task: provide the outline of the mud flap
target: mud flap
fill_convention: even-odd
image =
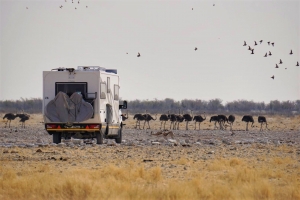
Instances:
[[[119,124],[108,124],[107,123],[106,128],[105,134],[108,136],[118,136],[119,134],[118,132],[120,128]]]

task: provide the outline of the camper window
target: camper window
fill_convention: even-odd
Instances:
[[[107,77],[107,93],[110,93],[110,77]]]
[[[106,99],[106,92],[105,94],[106,88],[106,83],[100,83],[100,99]]]
[[[55,89],[55,95],[59,94],[57,93],[59,92],[63,92],[70,96],[75,92],[82,95],[84,99],[84,96],[87,92],[87,83],[85,82],[76,82],[72,83],[68,82],[56,82]]]
[[[119,85],[114,85],[114,100],[119,100]]]

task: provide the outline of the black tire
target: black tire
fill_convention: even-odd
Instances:
[[[55,144],[61,143],[61,133],[60,132],[57,132],[52,134],[53,136],[53,143],[57,143]]]
[[[102,131],[96,133],[97,144],[103,144],[103,139],[104,137]]]
[[[122,127],[121,126],[118,132],[120,133],[118,135],[120,136],[117,138],[115,138],[116,143],[121,144],[122,140]]]

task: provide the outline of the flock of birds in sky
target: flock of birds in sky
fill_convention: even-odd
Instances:
[[[69,0],[71,3],[73,3],[74,5],[76,5],[76,3],[79,5],[80,5],[80,0],[77,1],[77,2],[74,2],[74,0]],[[59,6],[60,9],[61,9],[65,6],[62,5]],[[68,0],[65,0],[65,3],[67,3],[68,2]],[[77,10],[77,7],[75,6],[75,10]],[[88,6],[86,5],[86,8],[88,8]],[[26,9],[29,9],[27,6]],[[76,1],[76,0],[75,1]],[[75,4],[74,3],[75,3]]]
[[[272,56],[272,55],[271,51],[268,51],[268,53],[267,51],[263,57],[265,57]],[[249,45],[248,46],[248,50],[250,50],[252,55],[253,53],[254,55],[254,48],[250,48],[252,47]],[[280,59],[278,64],[277,64],[277,62],[275,68],[279,68],[279,66],[278,65],[279,64],[283,64],[282,60]],[[269,42],[267,42],[270,47],[270,43],[274,48],[275,44],[274,42],[267,41]],[[256,41],[254,41],[254,46],[257,46],[258,45]],[[293,55],[293,51],[291,50],[289,54],[289,55]],[[243,46],[247,46],[247,44],[245,40]],[[299,66],[299,62],[297,60],[296,66]],[[259,43],[262,44],[263,42],[263,40],[260,40]],[[275,77],[274,75],[270,78],[274,79]],[[286,67],[285,69],[287,69]]]
[[[271,51],[267,51],[263,57],[265,57],[272,56],[272,55]],[[250,50],[252,55],[253,53],[254,55],[254,48],[250,48],[252,47],[249,45],[248,46],[248,50]],[[280,58],[279,63],[276,63],[276,64],[275,68],[279,68],[278,64],[282,64],[283,64],[282,60]],[[276,43],[268,41],[267,43],[270,47],[271,44],[274,48],[275,44]],[[66,4],[69,1],[72,3],[74,3],[74,1],[75,0],[65,0]],[[255,40],[254,42],[254,46],[257,46],[258,44]],[[141,55],[138,51],[137,57],[141,57]],[[263,40],[261,40],[259,41],[260,45],[263,43]],[[247,46],[246,40],[245,42],[244,40],[244,45],[242,46]],[[291,50],[289,54],[292,55],[293,55],[293,51]],[[299,66],[299,61],[297,61],[296,66]],[[60,9],[64,8],[63,7],[63,5],[59,6]],[[196,51],[199,49],[196,47],[193,49]],[[80,4],[80,0],[78,0],[77,3],[78,4]],[[274,75],[270,78],[274,79],[275,77]],[[75,5],[75,9],[77,9],[77,8]],[[215,6],[215,4],[212,5]],[[85,7],[88,8],[88,6]],[[25,8],[28,9],[28,7]],[[194,10],[194,8],[191,9]],[[128,52],[125,53],[128,54]],[[285,69],[287,69],[286,67]],[[75,3],[76,4],[76,1]]]

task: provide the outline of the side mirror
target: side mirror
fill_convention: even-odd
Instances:
[[[123,101],[123,105],[119,105],[119,109],[127,109],[127,101]]]

